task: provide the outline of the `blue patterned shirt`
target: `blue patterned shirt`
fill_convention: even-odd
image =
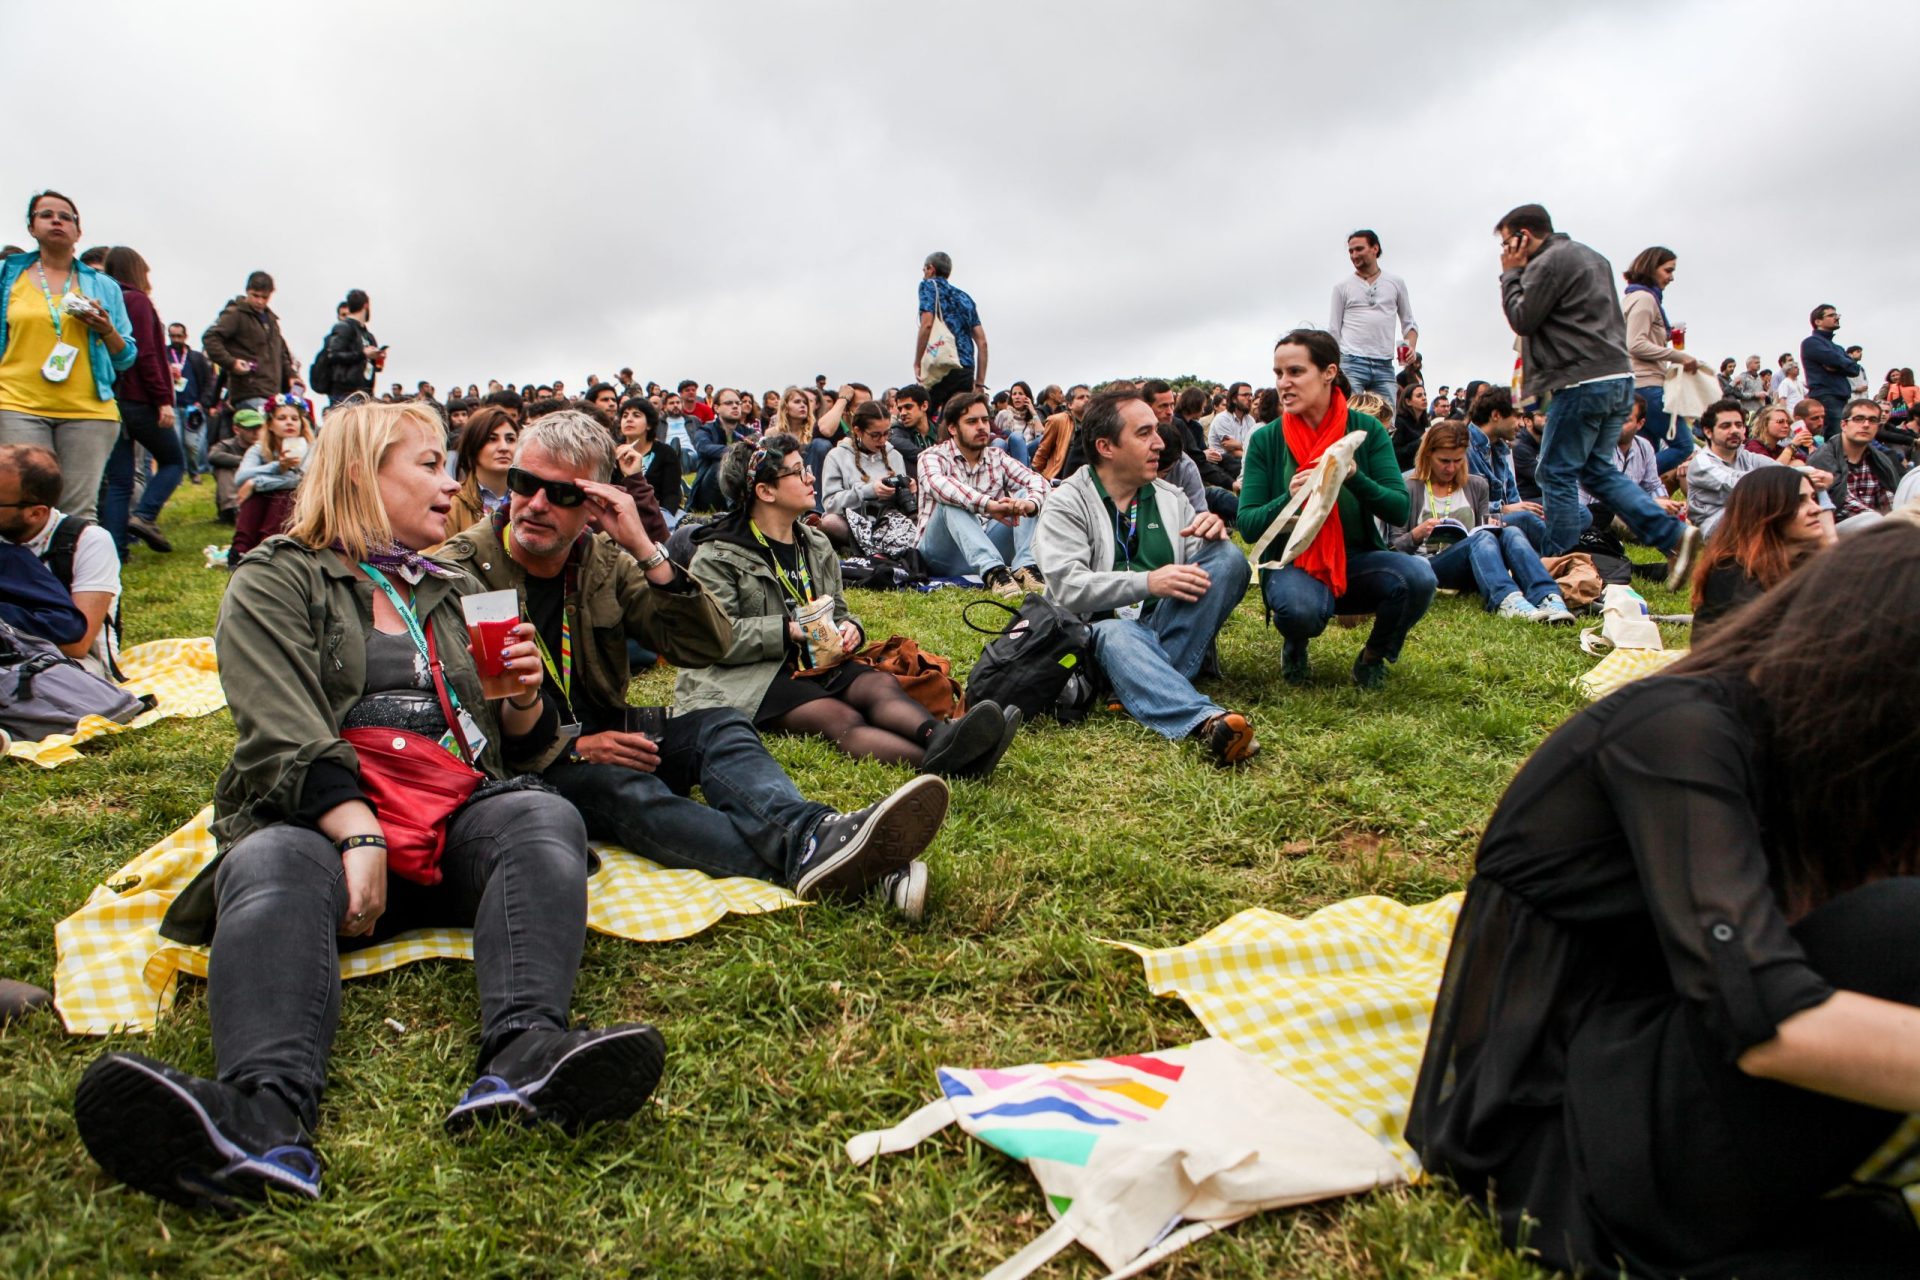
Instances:
[[[977,368],[972,330],[981,324],[974,302],[969,295],[941,277],[922,278],[919,285],[918,308],[921,315],[936,312],[936,295],[939,315],[954,335],[956,354],[961,364],[969,370]]]

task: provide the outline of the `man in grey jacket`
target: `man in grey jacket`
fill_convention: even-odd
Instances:
[[[1625,324],[1608,260],[1589,247],[1553,230],[1548,211],[1535,203],[1514,208],[1499,221],[1502,302],[1511,327],[1523,339],[1523,397],[1547,402],[1547,417],[1535,474],[1544,498],[1546,530],[1542,556],[1561,556],[1574,548],[1591,519],[1578,494],[1582,485],[1624,520],[1638,540],[1669,554],[1668,589],[1676,589],[1688,578],[1702,541],[1700,532],[1659,508],[1612,463],[1633,390],[1631,367],[1625,346]]]
[[[1094,398],[1080,426],[1090,451],[1088,463],[1053,491],[1039,518],[1033,547],[1052,601],[1071,612],[1093,617],[1094,657],[1125,709],[1140,723],[1169,739],[1197,737],[1218,765],[1235,765],[1250,759],[1258,749],[1248,717],[1219,707],[1191,684],[1207,650],[1250,584],[1250,565],[1228,539],[1228,529],[1218,515],[1199,513],[1179,489],[1156,478],[1163,444],[1154,411],[1138,392],[1123,390]]]

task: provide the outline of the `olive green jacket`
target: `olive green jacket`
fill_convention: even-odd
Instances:
[[[788,614],[785,589],[760,551],[722,535],[701,539],[688,569],[712,594],[733,621],[733,643],[710,667],[680,671],[675,689],[676,707],[682,711],[715,707],[734,707],[753,718],[786,655]],[[835,622],[849,620],[838,558],[825,534],[797,523],[794,534],[800,539],[815,592],[833,594]]]
[[[309,772],[317,762],[328,761],[358,775],[358,754],[340,736],[343,717],[365,695],[365,639],[373,629],[373,583],[359,576],[337,555],[276,535],[248,554],[234,571],[214,628],[219,674],[237,732],[233,756],[215,785],[213,832],[221,853],[183,890],[168,912],[160,932],[170,938],[203,943],[213,919],[214,872],[226,851],[256,831],[298,813]],[[459,596],[480,589],[465,573],[449,577],[426,576],[414,589],[414,608],[431,632],[448,684],[489,740],[476,764],[492,779],[529,768],[530,761],[502,758],[502,733],[494,709],[483,695],[471,658]]]
[[[581,542],[578,565],[579,599],[568,603],[575,635],[591,639],[576,647],[574,681],[583,682],[589,698],[603,706],[624,707],[631,674],[626,645],[630,636],[682,668],[701,667],[724,659],[735,639],[734,628],[720,602],[701,583],[682,574],[668,587],[654,587],[636,559],[605,535],[595,533]],[[489,517],[447,540],[437,555],[447,563],[468,571],[488,590],[513,589],[519,594],[522,616],[527,616],[524,568],[507,554],[497,527]],[[565,743],[552,743],[533,761],[533,769],[545,769],[565,748]]]

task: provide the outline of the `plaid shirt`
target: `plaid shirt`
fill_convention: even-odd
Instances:
[[[923,534],[937,503],[959,507],[979,515],[983,525],[991,518],[985,514],[989,501],[1009,497],[1043,504],[1049,488],[1048,481],[1003,450],[990,446],[983,450],[978,463],[969,467],[952,439],[922,451],[918,461],[919,505],[919,530]]]
[[[1887,508],[1887,495],[1884,487],[1870,465],[1864,460],[1848,469],[1844,503],[1839,513],[1842,519],[1867,512],[1884,512]]]

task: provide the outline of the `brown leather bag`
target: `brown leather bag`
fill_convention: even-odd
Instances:
[[[1595,565],[1591,555],[1585,552],[1575,552],[1543,560],[1543,565],[1550,576],[1554,578],[1564,601],[1572,608],[1576,609],[1592,603],[1600,598],[1606,584]]]
[[[870,644],[854,655],[852,660],[894,675],[907,693],[922,705],[937,719],[950,719],[964,712],[965,700],[962,686],[950,676],[951,664],[949,659],[922,649],[913,638],[895,635],[884,641]]]

